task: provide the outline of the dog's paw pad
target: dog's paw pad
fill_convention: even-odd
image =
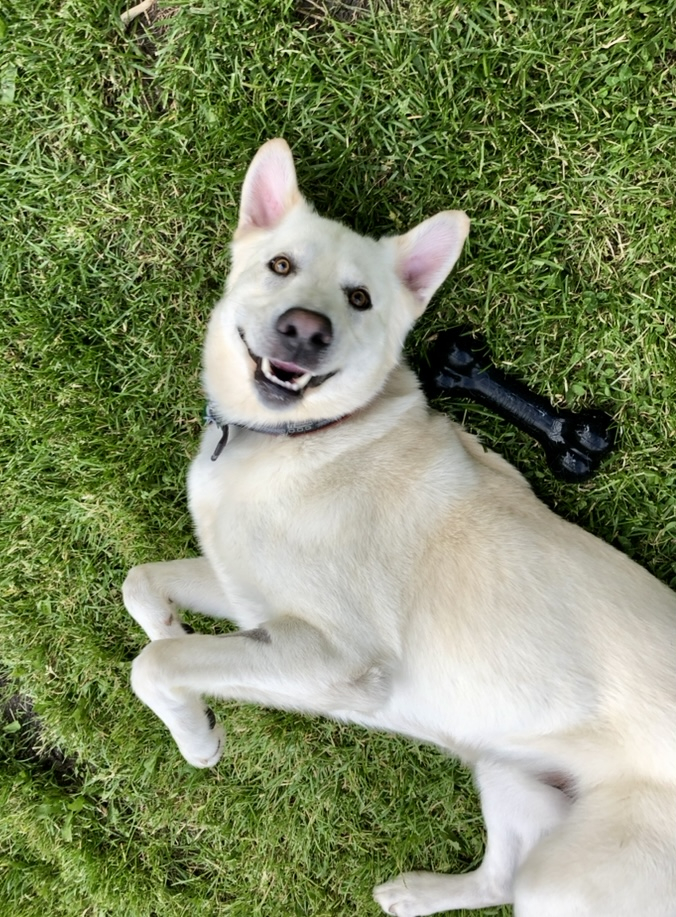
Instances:
[[[211,715],[209,719],[210,730],[206,739],[201,743],[193,745],[189,748],[184,745],[179,746],[181,753],[188,763],[197,768],[203,769],[215,766],[223,754],[225,734],[222,726],[216,722],[213,712],[209,711]]]
[[[385,913],[394,917],[422,917],[448,909],[447,896],[442,894],[446,879],[452,881],[451,877],[437,875],[430,873],[413,873],[403,874],[388,882],[374,888],[374,897]]]
[[[417,917],[424,912],[412,909],[415,902],[411,899],[410,891],[398,880],[394,880],[376,887],[374,891],[374,897],[385,913],[394,917]]]

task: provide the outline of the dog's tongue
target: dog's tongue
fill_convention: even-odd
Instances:
[[[274,360],[270,359],[270,364],[273,368],[295,376],[300,376],[305,374],[307,370],[297,365],[297,364]]]

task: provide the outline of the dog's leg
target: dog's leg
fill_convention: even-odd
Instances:
[[[570,801],[560,790],[542,783],[509,765],[480,762],[475,771],[487,833],[487,846],[484,860],[478,869],[464,875],[445,875],[421,872],[406,873],[376,888],[373,894],[385,912],[396,917],[417,917],[460,908],[482,908],[511,902],[514,877],[518,867],[539,840],[561,822],[570,807]]]
[[[151,640],[182,636],[186,635],[177,610],[182,608],[216,617],[228,617],[229,601],[218,582],[208,561],[203,557],[145,564],[131,568],[122,587],[124,603],[131,616],[138,622]]]
[[[536,846],[518,873],[515,884],[514,909],[515,917],[652,917],[676,917],[676,786],[661,783],[628,782],[602,785],[577,799],[568,818],[558,829]]]
[[[222,733],[201,698],[206,694],[222,698],[240,699],[286,709],[339,715],[354,711],[370,713],[381,707],[389,691],[388,667],[361,659],[347,648],[342,650],[333,645],[317,630],[300,619],[281,617],[271,620],[262,628],[218,636],[191,635],[176,639],[157,640],[147,646],[134,662],[132,672],[132,688],[167,726],[187,761],[198,767],[213,766],[220,756]]]

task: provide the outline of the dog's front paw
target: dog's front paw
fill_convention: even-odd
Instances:
[[[420,917],[437,913],[448,908],[441,887],[447,877],[425,872],[409,872],[374,888],[374,897],[385,913],[394,917]]]
[[[182,755],[188,763],[197,768],[209,768],[215,766],[221,757],[224,749],[225,732],[222,726],[216,722],[213,712],[209,708],[206,712],[208,724],[208,732],[201,737],[192,734],[187,741],[184,737],[180,740],[176,737],[177,744]]]

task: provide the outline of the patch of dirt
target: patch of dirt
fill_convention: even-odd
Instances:
[[[310,24],[319,25],[328,19],[346,22],[352,22],[371,10],[377,11],[385,9],[389,10],[393,9],[396,0],[297,0],[296,9],[300,17]]]
[[[4,758],[7,763],[13,761],[35,767],[44,772],[48,772],[59,785],[69,789],[79,783],[76,759],[67,757],[58,747],[45,747],[41,724],[29,697],[14,691],[11,682],[0,673],[0,729],[4,734],[4,754],[0,754],[0,762]]]
[[[126,28],[136,41],[138,47],[143,53],[152,58],[156,56],[158,47],[164,39],[167,33],[171,19],[179,12],[180,8],[173,6],[159,7],[157,3],[153,3],[149,8],[126,24]]]
[[[303,22],[311,26],[321,26],[326,20],[334,20],[344,22],[353,22],[370,11],[393,10],[398,0],[296,0],[296,13]],[[158,47],[164,39],[168,30],[170,20],[179,12],[180,8],[173,6],[159,6],[155,1],[151,6],[136,15],[126,23],[127,30],[134,38],[140,50],[151,58],[156,56]],[[127,13],[134,10],[133,6]]]

